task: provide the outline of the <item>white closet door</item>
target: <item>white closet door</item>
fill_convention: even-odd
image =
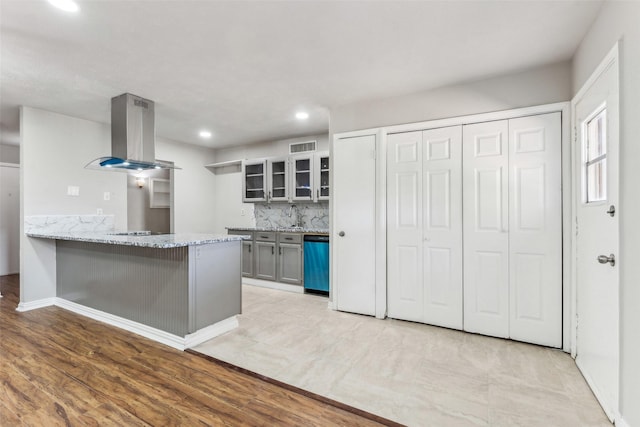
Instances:
[[[387,161],[388,210],[387,214],[388,276],[388,317],[421,322],[458,329],[462,328],[462,181],[461,173],[462,127],[458,126],[448,128],[389,135]]]
[[[509,330],[508,219],[508,122],[504,120],[463,126],[463,198],[464,210],[463,215],[464,247],[464,330],[500,337],[509,337]]]
[[[387,260],[388,275],[387,286],[388,291],[387,314],[391,318],[423,322],[424,302],[423,279],[422,275],[423,265],[423,248],[422,176],[423,158],[422,131],[388,135],[387,142],[387,204]]]
[[[559,348],[562,344],[562,233],[561,168],[561,122],[560,113],[547,114],[509,120],[509,182],[510,190],[509,213],[510,337],[514,339]]]
[[[462,262],[462,126],[451,127],[424,131],[422,139],[423,145],[423,231],[424,240],[423,253],[424,323],[459,329],[463,327]]]
[[[376,175],[375,154],[376,142],[375,135],[340,139],[334,143],[332,156],[333,176],[332,190],[333,194],[334,224],[331,239],[332,263],[332,282],[331,286],[337,309],[360,314],[375,315],[375,249]]]

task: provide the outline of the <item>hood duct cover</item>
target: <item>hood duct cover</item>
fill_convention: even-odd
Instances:
[[[130,94],[126,93],[111,99],[111,135],[112,143],[111,156],[98,158],[86,165],[86,169],[115,170],[125,171],[132,170],[167,169],[179,169],[171,163],[160,162],[155,159],[155,102]]]

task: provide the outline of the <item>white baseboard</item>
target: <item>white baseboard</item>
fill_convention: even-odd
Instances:
[[[583,377],[603,410],[610,421],[618,423],[621,417],[616,407],[612,407],[613,403],[608,401],[605,397],[600,389],[596,385],[590,375],[584,371],[578,358],[576,358],[575,361],[578,368]]]
[[[236,315],[228,318],[206,327],[199,330],[194,333],[188,335],[184,338],[185,342],[185,348],[192,348],[204,342],[228,332],[240,326]]]
[[[242,284],[273,289],[281,290],[296,293],[304,293],[304,287],[300,285],[293,285],[276,282],[265,280],[250,278],[246,278],[242,277]]]
[[[46,298],[34,301],[28,302],[20,302],[16,310],[16,311],[20,312],[24,312],[36,309],[50,306],[55,305],[56,297]]]
[[[630,427],[630,426],[621,416],[615,420],[615,426],[618,427]]]
[[[55,298],[55,305],[73,312],[93,319],[128,331],[182,351],[228,331],[239,325],[235,315],[186,336],[182,337],[130,320],[59,298]]]

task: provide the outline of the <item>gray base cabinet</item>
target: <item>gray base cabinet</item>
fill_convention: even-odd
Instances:
[[[304,274],[303,263],[304,259],[303,248],[303,235],[299,233],[229,230],[227,234],[238,235],[246,235],[251,238],[242,242],[242,276],[296,285],[303,285]]]
[[[242,277],[254,277],[255,272],[254,271],[254,232],[250,231],[229,230],[228,233],[230,235],[238,235],[249,236],[249,239],[242,241]]]
[[[277,279],[279,282],[297,285],[302,285],[303,281],[303,272],[302,259],[303,261],[302,245],[298,244],[284,243],[280,242],[278,250],[278,274]]]
[[[275,250],[276,246],[275,242],[271,242],[255,241],[255,261],[256,273],[255,277],[259,279],[270,280],[276,280],[276,259]]]
[[[242,273],[243,277],[254,277],[254,271],[253,264],[254,266],[253,257],[253,241],[242,241]]]

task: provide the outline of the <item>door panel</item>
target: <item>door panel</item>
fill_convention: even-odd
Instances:
[[[376,164],[375,160],[376,140],[375,134],[366,136],[340,139],[334,143],[332,156],[333,178],[334,234],[331,245],[333,274],[331,288],[335,293],[336,306],[338,310],[370,315],[375,315],[375,260]]]
[[[462,329],[462,310],[461,157],[462,130],[460,126],[448,128],[390,135],[388,141],[387,169],[388,203],[387,241],[388,247],[388,315],[394,318],[416,321],[454,328]]]
[[[246,277],[253,277],[253,242],[249,241],[242,241],[242,275]]]
[[[255,244],[255,256],[256,278],[268,280],[276,280],[276,268],[275,247],[275,243],[256,241]]]
[[[576,237],[576,299],[577,319],[576,362],[610,419],[618,409],[619,371],[619,265],[601,264],[596,260],[599,255],[619,255],[619,218],[618,213],[611,217],[607,212],[612,204],[618,209],[619,118],[618,101],[618,65],[615,59],[574,105],[574,121],[577,132],[575,170],[574,178],[579,189],[576,202],[578,231]],[[605,114],[606,173],[603,179],[605,200],[587,203],[585,176],[585,154],[584,146],[588,140],[587,124],[602,110]]]
[[[302,246],[299,244],[279,243],[278,248],[278,256],[279,260],[278,267],[278,281],[284,283],[299,285],[302,284]]]
[[[508,135],[508,121],[504,120],[463,126],[463,201],[465,208],[463,215],[464,245],[464,330],[500,337],[509,337],[509,311],[508,264],[509,242],[507,225],[508,205],[508,151],[507,147]]]
[[[387,243],[388,247],[388,283],[387,287],[388,299],[388,317],[416,321],[423,321],[422,248],[422,149],[422,131],[389,135],[387,163],[388,207]]]
[[[510,139],[509,143],[510,193],[509,214],[510,338],[560,348],[562,344],[562,211],[561,188],[561,121],[560,112],[509,120]]]
[[[459,329],[463,327],[462,304],[462,131],[461,126],[423,131],[423,142],[426,147],[423,158],[423,200],[425,216],[423,220],[423,252],[424,322],[436,325]]]

